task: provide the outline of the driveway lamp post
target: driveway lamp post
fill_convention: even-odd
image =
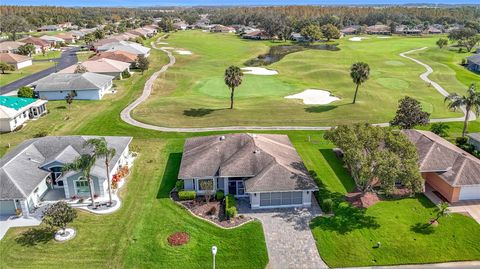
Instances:
[[[211,249],[213,257],[213,269],[215,269],[215,257],[217,252],[217,248],[216,246],[212,246],[212,249]]]

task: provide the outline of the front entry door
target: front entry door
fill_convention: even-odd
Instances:
[[[237,186],[236,181],[229,181],[228,184],[228,193],[230,194],[237,195]]]

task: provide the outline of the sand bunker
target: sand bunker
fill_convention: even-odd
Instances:
[[[364,39],[369,39],[365,37],[352,37],[348,39],[351,41],[358,42],[363,40]]]
[[[379,36],[376,38],[381,39],[388,39],[392,37],[388,36]]]
[[[276,75],[279,73],[275,70],[272,70],[261,67],[244,67],[246,68],[241,68],[244,74],[261,75]]]
[[[192,55],[193,53],[191,51],[185,50],[175,50],[175,52],[181,55]]]
[[[169,44],[166,42],[157,42],[157,44],[165,45]]]
[[[324,90],[312,89],[307,89],[303,91],[304,92],[284,97],[287,99],[302,99],[304,104],[311,105],[321,105],[328,104],[335,101],[339,100],[340,99],[336,97],[331,95],[330,92]]]
[[[166,50],[172,50],[176,48],[171,47],[162,47],[159,49]]]

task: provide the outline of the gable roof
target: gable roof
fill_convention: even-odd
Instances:
[[[469,57],[467,57],[467,60],[474,63],[475,64],[480,65],[480,54],[475,54],[477,55],[473,55]]]
[[[137,55],[142,54],[147,54],[150,50],[150,48],[148,48],[139,44],[134,42],[124,41],[118,41],[116,42],[109,43],[98,47],[97,50],[102,51],[115,51],[117,50],[126,51]]]
[[[35,37],[29,36],[31,37],[25,37],[27,38],[20,39],[20,41],[29,44],[33,44],[41,47],[50,46],[50,43],[48,41]]]
[[[105,58],[101,58],[96,60],[90,60],[80,63],[72,65],[64,69],[59,71],[59,73],[74,73],[77,65],[81,65],[85,67],[88,72],[99,73],[109,73],[122,72],[126,70],[130,67],[131,64],[124,62]]]
[[[25,199],[35,189],[37,185],[51,173],[43,168],[47,164],[56,161],[63,164],[72,161],[78,156],[82,154],[92,154],[92,148],[83,146],[89,138],[97,138],[94,136],[50,136],[39,138],[26,140],[18,146],[13,149],[0,159],[0,200],[15,199]],[[111,162],[109,169],[112,170],[123,152],[131,142],[132,137],[105,137],[109,146],[116,149],[116,153]],[[96,177],[105,178],[105,164],[103,159],[97,159],[91,173]]]
[[[186,140],[178,178],[183,179],[219,177],[248,177],[245,183],[246,192],[254,192],[284,191],[301,190],[314,190],[318,188],[310,176],[300,157],[286,135],[252,134],[227,134],[190,138]]]
[[[124,51],[106,51],[97,54],[88,60],[96,60],[104,58],[130,63],[134,63],[137,59],[137,55],[135,54]]]
[[[478,142],[480,142],[480,132],[476,132],[478,133],[472,133],[466,135],[469,137],[469,138]]]
[[[420,172],[435,172],[451,186],[475,185],[480,184],[480,160],[435,134],[429,131],[411,130],[404,130],[402,131],[416,147],[419,157]]]
[[[5,41],[0,43],[0,51],[7,51],[19,49],[17,48],[21,46],[26,44],[25,43],[16,41]]]
[[[44,91],[61,90],[77,90],[75,91],[85,90],[100,89],[108,83],[112,81],[114,77],[106,75],[99,74],[87,72],[88,73],[74,73],[70,74],[64,73],[53,73],[44,78],[39,80],[34,83],[35,87],[35,91],[39,91],[40,92]]]
[[[44,35],[39,38],[50,42],[64,42],[65,40],[59,37],[53,36]]]
[[[14,64],[27,61],[32,59],[30,57],[18,54],[10,53],[0,53],[0,61],[5,62],[10,64],[14,63]]]

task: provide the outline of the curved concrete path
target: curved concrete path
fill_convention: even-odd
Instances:
[[[158,77],[161,74],[167,71],[167,69],[175,64],[176,60],[172,53],[168,50],[156,47],[156,43],[159,43],[162,37],[159,37],[156,42],[151,42],[152,48],[165,52],[169,58],[169,62],[151,76],[145,84],[143,92],[141,96],[123,110],[120,115],[122,120],[131,125],[142,128],[147,129],[165,132],[201,132],[224,131],[245,131],[250,130],[254,131],[263,130],[328,130],[332,128],[332,126],[236,126],[214,127],[186,128],[180,127],[164,127],[145,123],[135,120],[131,115],[132,111],[149,97],[152,91],[154,82]],[[400,56],[411,60],[425,67],[428,70],[419,77],[426,82],[431,84],[434,88],[444,96],[448,96],[448,92],[437,83],[429,79],[428,75],[432,73],[433,69],[424,63],[406,55],[406,54],[417,51],[426,49],[428,47],[412,50],[400,54]],[[430,122],[448,122],[463,121],[465,117],[461,117],[457,118],[430,119]],[[384,127],[389,126],[389,123],[378,123],[372,125]],[[471,121],[476,119],[475,113],[471,113],[469,119]],[[464,115],[466,109],[462,108]]]

